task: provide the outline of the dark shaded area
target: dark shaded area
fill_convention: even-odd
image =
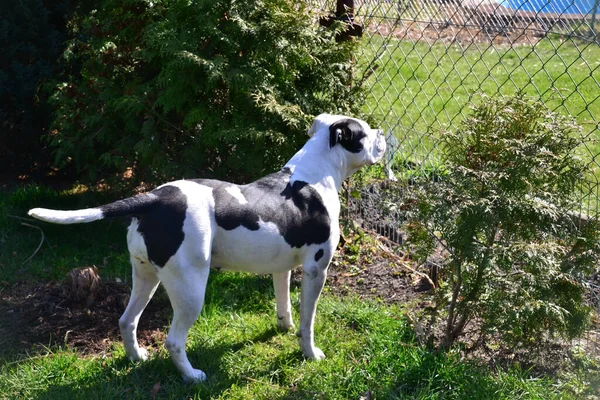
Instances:
[[[53,172],[49,167],[53,159],[41,138],[45,135],[52,119],[52,111],[49,102],[49,90],[64,73],[76,71],[80,67],[76,63],[68,66],[61,59],[68,39],[72,36],[69,25],[75,23],[77,13],[93,8],[97,1],[83,3],[79,0],[62,0],[56,1],[34,0],[24,0],[17,2],[0,2],[0,47],[4,56],[0,59],[0,151],[0,180],[4,180],[4,174],[9,174],[10,178],[27,178],[31,176],[46,175]]]
[[[349,40],[354,37],[362,37],[363,33],[363,26],[354,20],[354,0],[337,0],[335,14],[331,14],[320,18],[319,23],[321,26],[330,27],[337,21],[347,24],[344,30],[336,34],[336,40],[340,42]]]

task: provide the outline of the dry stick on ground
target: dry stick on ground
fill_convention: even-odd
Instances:
[[[387,254],[393,258],[404,268],[420,276],[428,281],[432,288],[435,288],[435,285],[431,278],[426,274],[416,270],[408,265],[406,261],[397,255],[391,250],[381,243],[378,243],[379,248]]]
[[[24,222],[21,222],[21,225],[39,230],[41,237],[40,243],[36,249],[22,264],[23,265],[30,261],[37,253],[39,251],[45,240],[45,236],[43,230],[37,226]],[[30,221],[30,219],[28,219],[21,217],[10,215],[8,215],[8,217],[16,219],[23,221]]]
[[[400,265],[402,267],[406,269],[411,272],[416,274],[427,280],[429,284],[431,284],[432,288],[435,288],[436,286],[430,277],[426,274],[416,270],[408,265],[406,261],[396,254],[390,249],[378,240],[378,247],[387,254],[396,260]],[[379,237],[389,241],[388,237],[383,237],[372,230],[365,228],[361,228],[366,232],[368,232],[375,237]]]

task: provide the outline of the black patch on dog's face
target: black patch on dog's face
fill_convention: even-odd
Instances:
[[[289,184],[290,172],[285,170],[267,176],[247,185],[237,186],[247,202],[243,204],[225,189],[236,186],[230,183],[207,180],[197,180],[196,182],[213,188],[213,194],[215,202],[215,216],[218,226],[226,230],[232,230],[242,226],[250,230],[255,231],[259,229],[259,221],[274,223],[285,240],[290,246],[299,248],[306,245],[324,243],[329,239],[331,222],[328,213],[318,192],[305,182],[297,181]]]
[[[315,260],[315,262],[317,262],[322,258],[324,254],[324,250],[323,249],[319,249],[316,253],[314,258]]]
[[[339,143],[343,148],[352,153],[360,153],[364,148],[362,141],[367,135],[360,123],[358,121],[351,119],[342,119],[330,125],[329,129],[330,137],[330,147],[332,147]]]
[[[178,187],[172,186],[164,186],[150,192],[157,197],[147,208],[143,214],[136,216],[139,219],[138,230],[143,237],[146,246],[149,259],[158,266],[162,267],[166,264],[170,257],[176,253],[184,239],[183,226],[186,214],[187,206],[187,197]]]

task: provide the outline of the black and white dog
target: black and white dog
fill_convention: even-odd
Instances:
[[[206,284],[211,267],[273,275],[279,329],[293,329],[289,290],[291,270],[302,264],[303,274],[301,289],[299,342],[304,355],[310,359],[319,360],[325,357],[322,351],[314,345],[313,325],[318,298],[324,285],[328,266],[338,243],[340,204],[338,194],[343,180],[363,166],[374,164],[383,157],[386,145],[382,131],[372,129],[363,121],[343,116],[320,114],[308,132],[310,139],[281,170],[247,185],[238,185],[215,180],[181,180],[165,184],[148,193],[95,208],[70,211],[61,211],[38,208],[29,211],[29,215],[45,221],[61,224],[85,223],[110,217],[125,216],[133,217],[127,233],[127,240],[133,271],[132,275],[133,285],[130,301],[120,320],[120,328],[127,354],[132,360],[146,360],[148,352],[138,345],[136,334],[139,318],[161,281],[170,299],[174,313],[171,327],[166,340],[166,347],[184,379],[190,381],[202,381],[207,377],[201,370],[193,368],[187,357],[185,348],[188,331],[197,318],[203,306]]]

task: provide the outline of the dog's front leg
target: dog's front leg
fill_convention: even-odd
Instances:
[[[297,334],[302,352],[307,358],[318,361],[326,357],[324,353],[314,345],[314,321],[318,299],[323,288],[326,279],[328,262],[322,266],[316,265],[313,262],[303,266],[303,275],[301,287],[300,320],[300,328]]]
[[[273,280],[277,310],[277,319],[278,317],[277,326],[282,331],[287,331],[295,328],[292,318],[291,306],[289,289],[290,287],[291,270],[286,272],[278,273],[273,273]]]

